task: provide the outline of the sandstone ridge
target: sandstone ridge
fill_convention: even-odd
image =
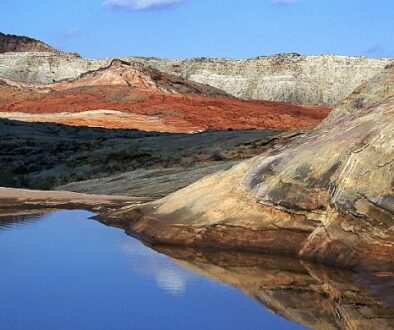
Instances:
[[[328,264],[351,268],[358,267],[383,270],[394,269],[394,216],[393,171],[394,138],[394,65],[388,65],[384,71],[359,88],[332,113],[329,119],[311,131],[280,144],[259,156],[234,167],[227,171],[214,174],[199,181],[160,200],[138,208],[124,209],[124,215],[130,218],[129,232],[156,244],[168,244],[250,250],[291,255]]]

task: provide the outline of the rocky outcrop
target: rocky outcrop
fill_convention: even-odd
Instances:
[[[169,74],[164,73],[156,69],[150,68],[138,63],[132,63],[123,61],[118,59],[114,59],[106,66],[82,74],[75,79],[68,79],[55,83],[47,85],[47,87],[56,90],[61,90],[92,86],[125,86],[145,90],[166,93],[172,93],[187,94],[217,97],[217,96],[226,97],[232,97],[224,91],[204,84],[197,83]]]
[[[391,59],[373,59],[362,57],[352,57],[331,55],[311,56],[301,56],[297,54],[282,54],[246,59],[210,59],[206,58],[182,60],[169,60],[153,58],[133,57],[124,58],[123,60],[142,63],[146,66],[150,66],[166,73],[172,74],[193,81],[213,86],[239,98],[247,99],[280,101],[303,104],[336,105],[359,85],[381,71]],[[9,53],[0,55],[0,76],[14,80],[31,83],[50,83],[65,79],[74,79],[88,71],[95,70],[109,65],[112,59],[91,60],[75,57],[68,54],[40,53]]]
[[[264,56],[247,59],[213,59],[205,58],[185,60],[166,60],[154,58],[134,58],[139,62],[144,63],[165,72],[175,74],[190,80],[207,84],[221,89],[237,97],[245,99],[282,101],[299,104],[313,104],[336,105],[353,91],[357,86],[371,78],[383,69],[385,65],[389,63],[390,59],[374,59],[363,57],[354,57],[330,55],[304,56],[297,54],[279,54],[271,56]]]
[[[0,53],[15,52],[49,52],[60,53],[59,51],[52,47],[38,40],[28,37],[24,36],[20,36],[5,34],[0,32]]]
[[[169,244],[251,250],[291,255],[328,264],[352,268],[358,267],[383,270],[394,270],[394,196],[393,192],[394,174],[394,65],[388,65],[383,72],[358,89],[334,111],[328,120],[309,132],[280,144],[264,153],[229,170],[205,178],[160,200],[138,208],[124,209],[124,216],[130,218],[129,232],[156,244]]]
[[[101,60],[99,61],[86,59],[74,56],[71,54],[63,54],[43,52],[14,52],[8,53],[0,54],[0,77],[26,83],[43,84],[47,84],[66,79],[74,79],[87,71],[96,70],[101,67],[109,65],[112,60]]]

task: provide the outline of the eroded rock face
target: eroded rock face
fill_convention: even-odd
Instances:
[[[124,86],[157,92],[168,93],[190,94],[197,95],[217,97],[231,97],[229,94],[219,89],[207,85],[186,80],[171,74],[167,74],[155,69],[143,65],[139,63],[132,63],[123,61],[118,59],[113,59],[108,66],[102,67],[96,70],[92,70],[82,74],[75,79],[66,79],[57,83],[50,84],[47,86],[53,90],[64,90],[74,88],[93,86]]]
[[[211,59],[207,58],[184,60],[166,60],[154,58],[134,58],[136,60],[156,68],[164,72],[172,73],[191,80],[207,84],[221,89],[237,97],[245,99],[258,99],[282,101],[300,104],[322,104],[335,106],[352,92],[357,86],[371,78],[383,69],[385,65],[389,63],[390,59],[373,59],[362,57],[354,57],[330,55],[312,56],[302,56],[298,54],[279,54],[271,56],[265,56],[247,59]]]
[[[111,59],[100,61],[85,59],[69,54],[61,54],[50,52],[13,52],[9,53],[0,54],[0,77],[9,79],[25,83],[47,84],[66,79],[75,79],[82,74],[89,71],[98,69],[110,65]]]
[[[292,255],[307,259],[350,268],[361,267],[373,269],[394,269],[394,196],[393,192],[394,172],[394,65],[388,65],[385,71],[357,90],[336,109],[328,120],[309,132],[279,145],[257,157],[238,165],[231,169],[205,178],[165,198],[142,207],[125,211],[132,221],[129,230],[155,243],[244,249]],[[361,105],[356,99],[364,99]]]
[[[0,53],[15,52],[53,52],[57,53],[59,51],[54,48],[38,40],[31,38],[23,36],[19,36],[6,34],[0,32]]]
[[[271,56],[237,60],[227,59],[209,59],[169,60],[153,58],[133,57],[123,58],[127,61],[137,62],[186,79],[216,87],[234,96],[245,99],[281,101],[302,104],[336,105],[359,85],[381,71],[391,59],[372,59],[361,57],[351,57],[330,55],[314,56],[301,56],[297,54],[282,54]],[[0,76],[14,80],[31,83],[50,83],[65,79],[75,79],[83,73],[91,70],[95,70],[109,65],[111,59],[94,60],[84,59],[67,54],[39,53],[16,53],[0,54]]]

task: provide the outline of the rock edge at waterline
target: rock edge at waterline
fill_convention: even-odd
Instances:
[[[211,175],[160,200],[137,207],[126,208],[116,215],[130,220],[129,232],[153,244],[164,244],[246,250],[290,255],[327,264],[350,268],[359,267],[378,270],[394,270],[394,190],[394,65],[389,65],[383,72],[357,89],[319,126],[305,134],[281,143],[259,156],[238,165],[229,170]]]

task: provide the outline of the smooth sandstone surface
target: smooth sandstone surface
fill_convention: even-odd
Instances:
[[[244,249],[292,255],[329,264],[352,268],[357,267],[394,270],[394,193],[394,65],[388,65],[384,71],[359,88],[336,109],[327,120],[311,131],[279,145],[259,156],[238,165],[229,170],[209,176],[160,200],[138,208],[124,209],[124,215],[130,218],[130,232],[156,244],[167,244]]]
[[[107,177],[95,179],[79,181],[56,187],[55,190],[61,190],[85,193],[89,193],[113,195],[141,196],[154,197],[163,197],[175,191],[185,187],[198,180],[208,175],[224,169],[228,169],[238,162],[234,161],[214,162],[205,162],[186,167],[182,166],[175,166],[167,168],[149,169],[144,168]]]

